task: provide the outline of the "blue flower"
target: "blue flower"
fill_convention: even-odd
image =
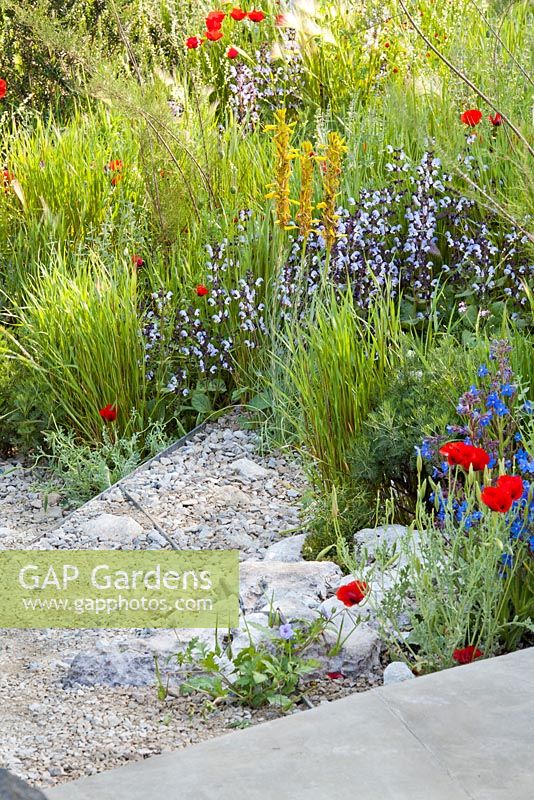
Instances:
[[[295,633],[290,623],[286,623],[279,626],[279,636],[285,640],[289,640],[294,637]]]
[[[514,394],[516,390],[514,386],[508,383],[501,385],[501,392],[502,396],[507,397],[512,397]]]
[[[433,457],[433,451],[428,440],[423,440],[419,453],[420,452],[422,458],[429,460]]]
[[[530,552],[534,552],[534,536],[530,536],[528,541],[529,547],[529,549],[532,551]]]
[[[496,392],[492,392],[490,393],[489,393],[486,399],[486,407],[489,408],[495,407],[497,405],[501,402]]]
[[[478,369],[477,373],[478,377],[482,377],[480,378],[486,377],[489,373],[487,366],[483,363]]]
[[[522,437],[520,432],[517,432],[514,436],[514,441],[518,442],[522,441]]]
[[[509,413],[509,411],[505,404],[501,401],[500,401],[495,405],[494,409],[498,416],[504,416]]]
[[[523,410],[529,414],[534,412],[534,404],[531,400],[526,400],[523,406]]]
[[[516,518],[512,523],[510,529],[512,539],[517,539],[521,537],[526,531],[526,525],[524,520],[520,517],[516,517]]]
[[[501,556],[501,563],[506,567],[512,567],[513,565],[513,559],[512,555],[504,553]]]

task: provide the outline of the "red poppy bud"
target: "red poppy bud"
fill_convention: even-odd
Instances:
[[[327,672],[326,675],[329,679],[333,680],[342,679],[345,677],[343,673],[339,672]]]
[[[518,500],[522,497],[524,488],[523,481],[520,476],[511,476],[503,475],[498,478],[497,483],[497,487],[509,493],[514,502]]]
[[[278,14],[275,18],[275,22],[276,26],[281,27],[285,27],[287,24],[287,19],[284,14]]]
[[[122,160],[118,159],[114,159],[107,164],[105,168],[107,171],[116,172],[121,172],[123,168],[123,164]]]
[[[238,57],[239,53],[237,49],[233,47],[230,47],[227,51],[226,56],[230,59],[234,59]]]
[[[2,170],[2,182],[4,189],[6,193],[8,192],[11,184],[15,179],[15,175],[7,169]]]
[[[214,31],[207,30],[206,34],[206,38],[211,41],[216,41],[220,40],[223,36],[223,35],[222,31],[218,30],[212,30]]]
[[[253,22],[260,22],[264,20],[265,18],[265,13],[259,10],[252,10],[252,11],[248,13],[248,18]]]
[[[197,296],[202,297],[206,296],[209,292],[208,288],[204,285],[203,284],[199,284],[196,288],[196,292]]]
[[[2,99],[6,96],[7,92],[7,83],[5,79],[0,79],[0,99]]]
[[[488,119],[494,127],[497,127],[503,124],[503,120],[501,114],[498,112],[496,112],[495,115],[489,115]]]
[[[459,649],[455,649],[453,653],[453,658],[457,663],[462,664],[467,664],[473,662],[474,660],[483,656],[483,652],[477,648],[473,644],[466,647]]]
[[[461,122],[471,127],[474,127],[479,124],[482,118],[482,112],[477,109],[471,109],[462,113],[460,117]]]
[[[368,589],[367,583],[362,581],[353,581],[338,588],[336,592],[336,597],[347,606],[350,607],[359,604],[366,596]]]
[[[99,414],[104,421],[109,422],[114,422],[117,417],[117,407],[113,404],[109,404],[99,410]]]
[[[247,15],[247,13],[243,10],[239,8],[233,8],[230,13],[230,17],[235,20],[240,21],[244,19]]]
[[[481,498],[483,503],[494,512],[503,513],[508,512],[512,505],[512,496],[510,492],[500,487],[491,487],[491,486],[484,489],[481,494]]]
[[[143,267],[145,262],[144,262],[143,258],[139,256],[135,253],[132,257],[132,263],[136,269]]]
[[[202,44],[202,40],[200,37],[194,36],[192,37],[187,38],[186,43],[186,47],[189,49],[196,49]]]

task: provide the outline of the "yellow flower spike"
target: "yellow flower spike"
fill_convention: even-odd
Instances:
[[[314,174],[313,145],[309,140],[302,143],[301,151],[299,156],[301,168],[301,186],[299,200],[299,209],[296,218],[300,235],[306,240],[311,232],[312,225],[313,207],[313,180]]]
[[[276,211],[277,221],[285,230],[291,221],[290,196],[291,162],[294,157],[294,150],[291,146],[291,140],[295,123],[286,123],[286,109],[277,109],[275,113],[275,124],[266,126],[265,130],[274,131],[273,139],[275,147],[275,174],[274,189],[271,196],[276,199]]]
[[[331,249],[337,238],[337,228],[338,216],[336,212],[336,201],[339,191],[341,180],[343,156],[347,149],[344,139],[336,131],[328,134],[328,142],[326,148],[326,163],[323,182],[324,188],[323,203],[319,205],[323,208],[322,221],[324,228],[324,236],[328,251]]]

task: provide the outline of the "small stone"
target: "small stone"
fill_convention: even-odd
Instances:
[[[396,661],[390,663],[385,669],[383,677],[383,681],[384,685],[388,685],[400,683],[408,680],[415,679],[413,673],[405,663],[400,661]]]
[[[243,477],[249,480],[257,480],[268,477],[269,471],[260,465],[247,458],[241,458],[231,463],[229,467],[231,471],[239,473]]]
[[[143,533],[143,528],[137,521],[130,517],[108,514],[103,514],[91,520],[85,521],[81,526],[81,533],[95,540],[118,543],[116,544],[127,545],[131,544],[133,538]]]

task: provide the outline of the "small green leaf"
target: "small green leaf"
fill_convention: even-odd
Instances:
[[[197,391],[192,394],[191,401],[191,405],[194,410],[202,414],[209,414],[212,410],[212,406],[210,398],[206,394]]]

